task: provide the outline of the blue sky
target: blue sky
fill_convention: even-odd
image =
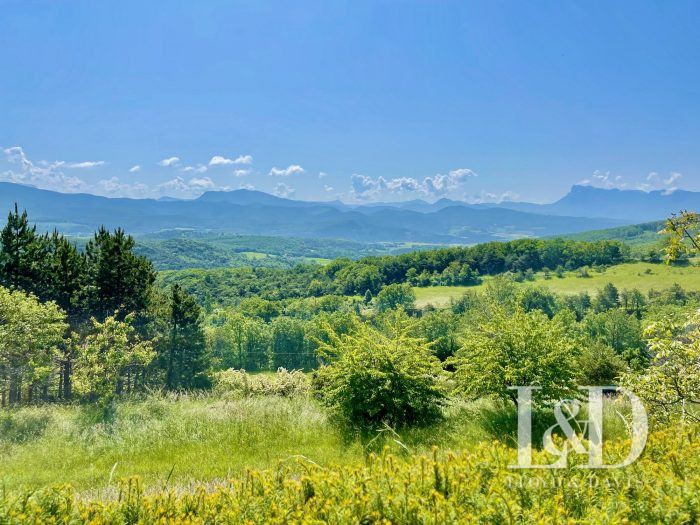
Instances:
[[[540,1],[290,1],[106,2],[0,0],[0,148],[0,178],[63,191],[81,191],[118,196],[195,196],[205,190],[247,187],[303,199],[361,201],[448,197],[473,201],[512,199],[548,202],[566,193],[572,184],[585,183],[606,187],[700,190],[700,2]]]

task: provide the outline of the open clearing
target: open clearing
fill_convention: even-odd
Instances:
[[[677,283],[687,290],[700,291],[700,268],[695,264],[687,266],[668,266],[664,264],[657,264],[638,262],[618,265],[610,267],[601,272],[590,270],[589,277],[583,278],[578,276],[578,272],[565,272],[564,277],[558,278],[552,273],[550,279],[545,279],[541,272],[537,273],[534,281],[526,281],[521,285],[544,285],[556,293],[571,294],[586,291],[593,292],[610,282],[620,289],[627,288],[636,288],[645,293],[652,289],[661,290],[669,287]],[[457,299],[469,290],[477,291],[482,289],[491,278],[486,276],[482,284],[475,286],[448,286],[414,287],[417,307],[423,307],[429,304],[436,306],[444,306]]]

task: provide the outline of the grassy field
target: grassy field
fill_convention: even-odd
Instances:
[[[621,289],[626,288],[630,289],[636,288],[645,293],[652,289],[661,290],[669,287],[676,283],[688,290],[700,291],[700,269],[695,262],[692,266],[679,267],[639,262],[637,263],[628,263],[610,267],[601,272],[591,270],[587,278],[578,277],[578,272],[565,272],[564,277],[558,278],[552,274],[550,279],[545,279],[541,272],[536,275],[535,281],[527,281],[522,285],[542,285],[558,293],[571,294],[583,291],[594,292],[609,282]],[[423,307],[429,304],[436,306],[443,306],[460,297],[468,290],[480,290],[490,280],[487,276],[481,285],[473,286],[458,286],[414,287],[417,306]]]
[[[257,397],[228,401],[215,397],[162,397],[154,395],[144,400],[119,403],[111,420],[105,423],[96,419],[88,407],[68,406],[28,407],[0,413],[0,484],[10,490],[39,488],[66,482],[81,492],[98,495],[124,477],[139,476],[147,487],[167,482],[172,486],[188,486],[192,483],[226,479],[243,474],[247,468],[265,469],[294,463],[300,458],[319,466],[362,465],[369,451],[381,451],[386,444],[397,454],[430,453],[434,445],[446,450],[472,449],[480,443],[497,439],[509,447],[515,444],[515,414],[513,406],[496,410],[491,402],[461,403],[448,408],[444,422],[431,427],[393,433],[388,430],[362,440],[342,434],[312,398]],[[624,426],[612,405],[606,412],[606,436],[624,437]]]

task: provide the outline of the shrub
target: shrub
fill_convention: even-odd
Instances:
[[[568,323],[574,322],[562,314],[550,320],[547,315],[537,310],[527,313],[519,308],[513,313],[496,307],[491,317],[466,333],[462,347],[449,362],[457,368],[454,377],[458,391],[472,399],[483,397],[517,401],[517,391],[508,388],[514,386],[541,386],[537,397],[543,402],[575,397],[579,394],[574,383],[574,356],[580,352],[575,338],[570,337]]]
[[[583,350],[577,361],[578,381],[579,385],[598,385],[602,386],[613,385],[626,369],[626,362],[610,347],[600,343],[588,347]]]
[[[215,374],[214,387],[215,394],[230,399],[235,399],[248,397],[265,396],[297,397],[308,395],[310,390],[310,378],[301,371],[295,370],[290,372],[283,368],[279,368],[275,374],[249,374],[244,370],[231,369],[222,371]]]
[[[321,367],[315,375],[316,389],[323,404],[332,410],[348,426],[363,431],[375,429],[384,424],[397,428],[431,423],[441,417],[441,410],[446,398],[441,364],[424,340],[411,336],[413,324],[400,309],[387,322],[387,334],[365,323],[358,322],[352,332],[340,336],[330,331],[330,343],[321,345],[321,354],[331,363]]]

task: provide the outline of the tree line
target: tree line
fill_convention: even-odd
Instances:
[[[101,227],[81,251],[57,231],[40,234],[29,223],[27,215],[15,206],[0,234],[0,285],[2,306],[0,313],[0,397],[3,405],[35,400],[71,400],[77,390],[87,398],[104,398],[104,391],[129,392],[147,385],[156,385],[171,389],[205,387],[208,383],[207,371],[209,367],[201,318],[201,309],[196,300],[176,285],[166,291],[154,286],[156,274],[149,260],[134,253],[134,239],[120,229],[111,232]]]
[[[572,270],[588,266],[601,266],[618,264],[628,259],[629,251],[626,245],[616,241],[575,241],[560,239],[521,239],[507,242],[493,242],[467,247],[456,247],[412,252],[400,255],[364,257],[355,261],[345,258],[336,259],[324,266],[300,265],[288,270],[265,268],[223,268],[206,270],[194,269],[160,272],[158,281],[165,286],[177,283],[197,297],[200,303],[208,309],[216,305],[232,305],[244,298],[254,296],[272,300],[331,295],[375,295],[387,285],[405,283],[418,286],[437,285],[467,285],[478,284],[482,276],[509,272],[516,273]]]

